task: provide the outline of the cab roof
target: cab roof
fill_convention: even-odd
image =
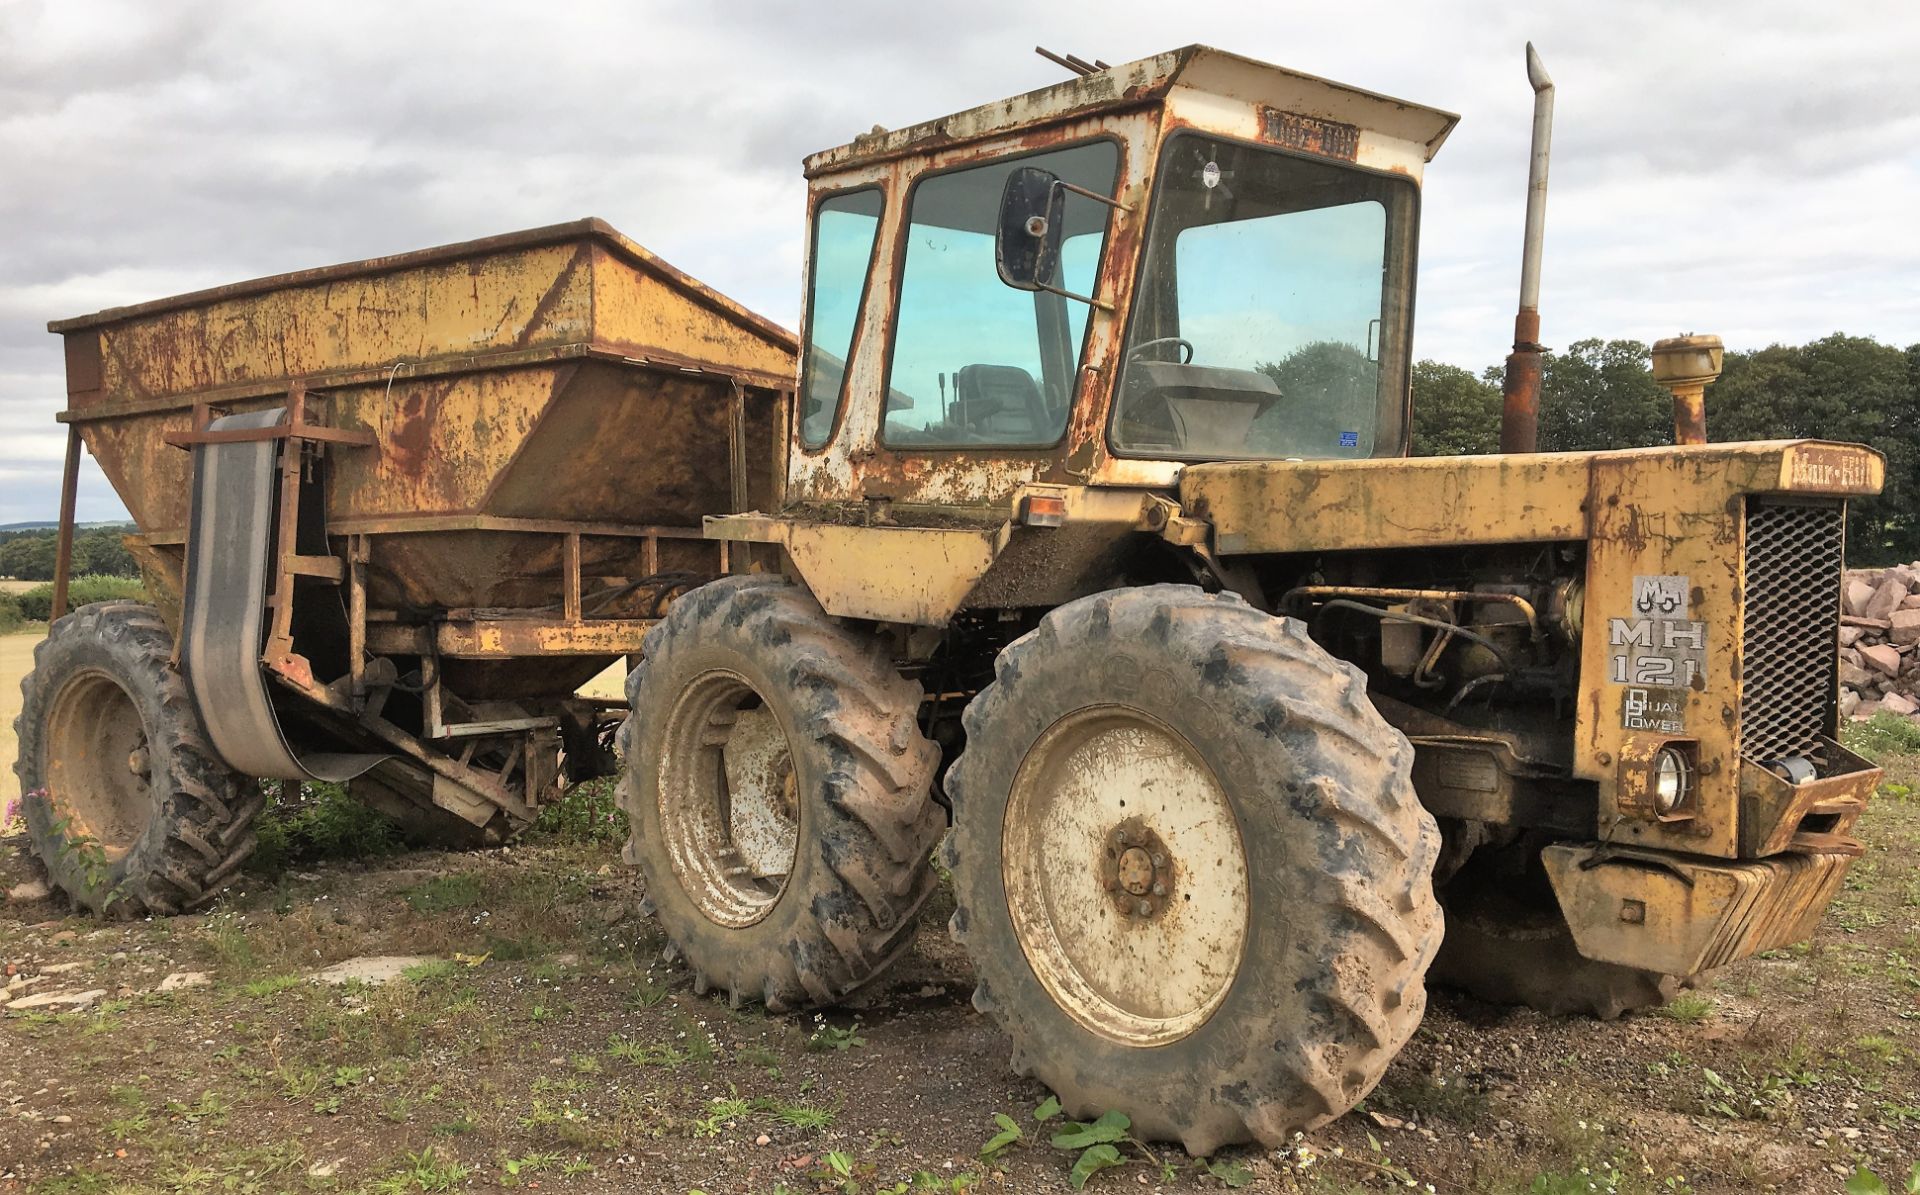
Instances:
[[[813,154],[804,160],[808,178],[888,159],[918,155],[997,136],[1156,104],[1183,90],[1257,107],[1264,113],[1342,125],[1419,147],[1424,160],[1430,161],[1459,119],[1455,114],[1338,83],[1202,45],[1190,45],[898,130],[877,129],[847,144]]]

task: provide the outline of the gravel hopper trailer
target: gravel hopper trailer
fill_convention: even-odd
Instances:
[[[130,542],[155,603],[90,606],[55,624],[27,683],[19,765],[30,825],[56,880],[81,904],[127,913],[184,909],[215,888],[249,851],[260,777],[340,780],[429,840],[484,843],[528,823],[563,784],[610,772],[617,704],[577,698],[574,690],[610,663],[640,651],[643,636],[675,594],[751,564],[752,548],[702,538],[702,516],[779,505],[795,355],[792,335],[685,276],[596,220],[256,281],[52,324],[67,348],[69,445],[58,588],[63,587],[79,448],[89,449],[139,526]]]
[[[130,504],[161,607],[90,606],[56,625],[28,687],[20,741],[34,837],[64,888],[86,903],[165,909],[191,903],[235,865],[257,797],[240,775],[340,775],[393,803],[481,833],[523,822],[559,780],[606,770],[608,712],[569,696],[602,663],[641,649],[619,738],[630,859],[695,988],[780,1010],[834,1003],[876,980],[911,941],[943,847],[979,1007],[1076,1118],[1124,1111],[1136,1135],[1178,1139],[1196,1154],[1248,1137],[1274,1145],[1355,1106],[1416,1029],[1431,976],[1498,1000],[1610,1017],[1667,1000],[1684,979],[1809,935],[1862,846],[1849,834],[1880,774],[1836,741],[1839,598],[1848,498],[1879,491],[1885,462],[1858,444],[1706,442],[1702,391],[1720,369],[1718,340],[1687,336],[1655,345],[1654,375],[1675,393],[1675,445],[1598,454],[1533,452],[1540,373],[1538,278],[1552,84],[1529,53],[1537,110],[1522,292],[1498,455],[1409,460],[1411,329],[1421,179],[1455,116],[1198,46],[1111,68],[1068,58],[1073,80],[811,156],[805,348],[591,225],[282,280],[67,324],[72,422]],[[108,852],[66,850],[79,829]]]

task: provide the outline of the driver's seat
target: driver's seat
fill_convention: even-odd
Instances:
[[[955,400],[950,410],[952,422],[991,441],[1007,443],[1035,443],[1054,440],[1040,388],[1028,370],[1010,365],[972,364],[960,368],[954,376]]]

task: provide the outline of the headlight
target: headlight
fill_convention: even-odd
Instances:
[[[1671,814],[1686,802],[1690,794],[1692,779],[1691,768],[1685,755],[1674,747],[1664,747],[1657,753],[1655,764],[1654,800],[1657,813],[1662,816]]]

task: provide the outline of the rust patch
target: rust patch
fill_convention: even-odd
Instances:
[[[424,465],[431,450],[431,439],[426,397],[423,387],[417,385],[409,388],[400,398],[392,430],[386,445],[387,453],[397,469],[404,473],[415,473]]]
[[[536,303],[528,317],[527,322],[515,341],[517,347],[526,347],[532,343],[548,315],[566,292],[580,268],[590,259],[591,253],[590,243],[583,241],[574,252],[551,285]]]

